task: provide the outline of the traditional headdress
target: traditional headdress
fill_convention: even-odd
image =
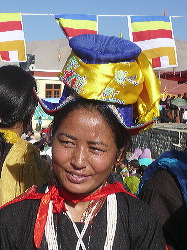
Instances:
[[[65,65],[62,71],[59,75],[60,80],[64,83],[64,90],[58,104],[53,104],[41,99],[38,100],[46,113],[52,115],[68,103],[75,100],[71,93],[75,92],[80,96],[87,99],[102,100],[105,104],[113,113],[129,134],[133,135],[144,129],[155,121],[153,120],[159,115],[160,87],[160,81],[156,76],[147,58],[141,51],[140,47],[129,41],[121,38],[98,35],[87,34],[74,37],[69,40],[69,44],[72,49],[72,53],[67,60]]]

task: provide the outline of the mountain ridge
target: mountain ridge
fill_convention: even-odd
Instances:
[[[71,49],[68,44],[68,40],[65,38],[61,38],[63,39],[44,40],[32,41],[27,41],[25,42],[26,46],[26,53],[29,54],[35,55],[35,66],[36,70],[42,69],[43,70],[61,70],[68,57],[71,52]],[[176,44],[176,50],[178,62],[178,66],[176,67],[174,69],[176,71],[180,71],[187,70],[187,42],[183,40],[175,40]],[[165,69],[160,70],[162,71],[172,71],[173,69],[173,68],[169,68]],[[0,62],[0,66],[7,64],[10,64],[7,62]],[[58,60],[59,54],[59,50],[60,52],[60,61]],[[12,63],[15,64],[17,63]]]

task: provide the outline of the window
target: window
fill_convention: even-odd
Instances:
[[[60,98],[61,96],[61,84],[46,84],[46,98]]]

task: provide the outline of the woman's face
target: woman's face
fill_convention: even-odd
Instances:
[[[99,113],[95,110],[91,111],[84,109],[79,109],[71,112],[60,124],[54,136],[52,151],[52,162],[54,170],[58,178],[60,185],[70,192],[85,195],[93,193],[96,189],[100,187],[107,178],[116,161],[117,148],[114,139],[114,135],[109,126]]]

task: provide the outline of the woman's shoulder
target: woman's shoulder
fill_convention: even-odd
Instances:
[[[29,249],[35,249],[34,246],[32,248],[33,240],[33,235],[34,225],[36,220],[38,209],[40,203],[40,199],[25,199],[21,200],[21,199],[4,206],[0,209],[0,235],[2,247],[0,247],[2,249],[27,249],[27,246],[29,246]],[[43,186],[42,191],[44,188]]]
[[[25,152],[26,149],[28,144],[28,141],[24,140],[25,139],[20,138],[20,140],[19,140],[15,143],[13,145],[11,149],[12,152],[20,151],[19,152],[21,155],[24,151]]]
[[[138,198],[137,198],[125,193],[119,193],[118,195],[117,193],[118,209],[118,213],[120,214],[120,218],[121,220],[124,224],[128,222],[129,228],[129,230],[138,230],[142,232],[148,228],[152,230],[159,228],[159,224],[151,207],[143,201]]]
[[[45,193],[46,187],[48,185],[42,185],[35,188],[35,186],[32,187],[17,197],[13,200],[9,202],[1,207],[0,208],[0,217],[4,218],[9,217],[11,213],[11,219],[14,213],[16,216],[20,214],[20,216],[25,216],[29,215],[27,213],[28,211],[30,214],[30,210],[33,208],[34,209],[38,207],[40,202],[40,198],[32,199],[27,199],[28,195],[34,193],[34,190],[36,190],[36,193],[40,194]]]
[[[10,160],[12,157],[15,161],[15,159],[18,161],[22,161],[22,157],[23,158],[25,159],[26,155],[37,154],[39,155],[39,151],[38,151],[36,146],[35,146],[31,143],[21,138],[20,139],[20,140],[15,143],[11,148],[9,152],[9,156]]]
[[[151,199],[151,197],[155,199],[157,198],[155,197],[162,197],[163,201],[167,199],[171,199],[174,201],[175,199],[178,203],[182,198],[182,189],[175,175],[169,171],[164,169],[160,169],[155,173],[146,181],[141,190],[139,194],[140,199]]]
[[[171,172],[165,169],[160,169],[154,173],[145,183],[143,187],[145,186],[147,188],[157,190],[163,192],[164,192],[164,188],[162,187],[170,186],[171,184],[171,182],[175,181],[176,178],[175,178]]]
[[[128,212],[134,214],[132,213],[137,213],[142,210],[145,211],[150,211],[150,207],[144,202],[137,197],[127,192],[123,193],[119,193],[116,195],[119,207],[121,209],[122,206],[123,208],[123,210],[126,214],[128,210]]]
[[[0,230],[1,234],[5,233],[3,232],[4,230],[8,232],[9,236],[11,235],[9,234],[18,234],[22,233],[28,229],[34,222],[36,218],[38,209],[40,202],[39,200],[26,200],[26,199],[21,201],[10,204],[0,209]]]

